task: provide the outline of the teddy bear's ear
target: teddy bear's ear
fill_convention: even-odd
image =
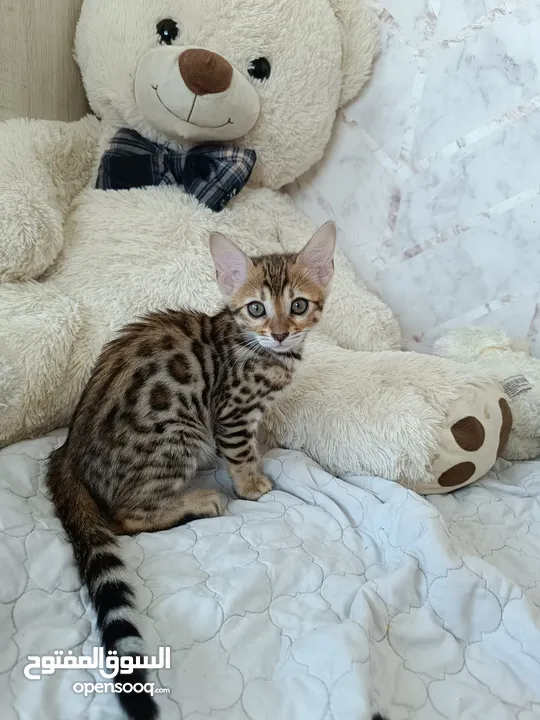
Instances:
[[[372,11],[364,4],[364,0],[329,0],[340,23],[343,46],[343,64],[342,68],[343,78],[340,105],[345,105],[357,95],[370,76],[374,59],[378,53],[380,46],[378,29]]]

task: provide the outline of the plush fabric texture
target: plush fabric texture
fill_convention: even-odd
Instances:
[[[77,33],[76,54],[92,109],[106,124],[135,129],[149,139],[161,143],[182,143],[182,138],[157,130],[157,123],[149,122],[148,100],[139,87],[136,99],[133,85],[143,63],[160,47],[155,23],[168,17],[178,24],[179,34],[171,47],[161,46],[168,58],[172,47],[178,50],[178,56],[187,48],[200,48],[213,51],[228,61],[236,72],[248,78],[260,101],[260,112],[257,123],[241,137],[241,146],[256,150],[258,161],[252,180],[254,185],[278,189],[295,180],[320,160],[328,144],[338,107],[358,94],[368,78],[379,43],[378,30],[363,0],[218,0],[114,0],[86,0],[83,5]],[[198,115],[199,125],[212,126],[228,121],[228,115],[220,116],[215,100],[221,96],[212,94],[196,100],[194,112],[205,107],[206,113]],[[259,57],[266,57],[271,63],[271,76],[262,82],[250,77],[249,68]],[[146,81],[161,88],[170,88],[170,59]],[[175,85],[170,99],[163,98],[168,105],[181,95],[181,86]],[[186,107],[170,106],[173,113],[186,118]],[[251,101],[242,88],[244,111]],[[223,101],[229,111],[230,99],[226,92]],[[196,143],[205,142],[198,133]]]
[[[340,104],[344,105],[357,96],[371,74],[371,62],[369,58],[376,56],[379,50],[379,41],[378,34],[374,32],[373,21],[373,16],[365,5],[357,0],[331,0],[331,4],[339,21],[342,35],[342,70],[343,76],[341,90]]]
[[[219,212],[243,189],[251,174],[256,161],[255,151],[227,146],[221,147],[208,145],[195,147],[182,153],[176,153],[163,146],[145,139],[135,131],[125,128],[117,132],[101,159],[96,187],[102,190],[116,190],[165,185],[177,185],[215,212]]]
[[[37,278],[53,265],[64,244],[63,223],[73,200],[87,185],[90,167],[96,162],[101,125],[94,117],[89,116],[78,122],[71,123],[12,120],[0,124],[0,197],[1,201],[0,224],[0,283],[20,282]]]
[[[329,472],[337,475],[370,474],[394,480],[423,494],[442,493],[470,483],[484,475],[495,464],[503,418],[497,402],[506,396],[494,381],[484,381],[467,367],[437,357],[412,353],[381,352],[377,353],[353,352],[335,347],[331,356],[325,343],[319,341],[309,343],[306,363],[297,381],[276,406],[271,408],[266,424],[268,444],[301,450],[318,462]],[[480,416],[485,427],[484,441],[475,454],[465,450],[452,434],[452,426],[473,414]],[[464,462],[475,463],[474,472],[464,482],[446,486],[438,482],[443,474]],[[310,397],[309,405],[302,400]]]
[[[160,134],[173,139],[197,143],[203,141],[223,142],[241,138],[254,127],[260,116],[261,104],[259,95],[249,76],[233,66],[225,56],[203,47],[185,47],[178,36],[175,42],[170,40],[148,51],[138,60],[135,75],[135,100],[138,110],[146,125]]]
[[[379,42],[372,16],[359,0],[114,0],[85,0],[77,31],[76,54],[90,103],[96,115],[72,124],[14,121],[0,126],[0,360],[0,446],[67,424],[101,347],[120,326],[151,310],[188,307],[212,313],[221,303],[208,248],[210,232],[223,232],[249,255],[300,251],[315,229],[279,189],[313,166],[324,155],[339,106],[359,92],[369,75]],[[419,355],[392,353],[369,356],[366,352],[399,350],[402,339],[391,310],[364,287],[340,250],[336,252],[333,286],[304,382],[268,423],[276,442],[307,450],[324,466],[337,471],[365,472],[423,485],[438,482],[432,467],[453,404],[459,402],[467,419],[467,398],[481,378],[439,360],[437,365]],[[174,184],[108,191],[96,190],[103,155],[123,128],[174,153],[191,153],[195,144],[216,143],[253,150],[258,159],[248,185],[218,214]],[[451,454],[453,467],[467,461],[467,451],[454,445]],[[486,428],[486,448],[498,444],[500,427]],[[174,37],[163,37],[159,29],[165,20],[179,29]]]
[[[513,418],[513,427],[502,455],[509,460],[529,460],[540,455],[540,361],[530,355],[527,341],[519,338],[513,339],[503,332],[492,328],[472,327],[457,330],[438,340],[435,347],[438,354],[462,363],[467,363],[473,372],[480,373],[495,380],[508,395],[508,402]]]

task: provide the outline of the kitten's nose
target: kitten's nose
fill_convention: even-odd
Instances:
[[[272,333],[272,336],[275,341],[282,343],[289,335],[289,333]]]

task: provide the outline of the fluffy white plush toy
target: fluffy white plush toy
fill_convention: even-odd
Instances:
[[[119,326],[154,308],[190,306],[211,313],[220,303],[208,250],[209,233],[221,230],[248,253],[295,252],[306,242],[314,227],[279,190],[313,166],[324,155],[338,108],[356,95],[367,81],[378,44],[376,28],[362,0],[84,0],[76,41],[76,53],[93,115],[75,123],[12,121],[0,126],[0,446],[67,423],[99,351]],[[292,409],[286,399],[268,425],[274,438],[293,447],[301,447],[335,471],[376,472],[428,491],[445,491],[476,479],[495,462],[502,425],[498,387],[440,360],[391,352],[378,357],[352,351],[386,351],[400,348],[399,328],[389,309],[359,283],[347,260],[338,252],[333,290],[322,325],[323,338],[315,345]],[[483,442],[473,451],[450,430],[458,421],[483,412]]]
[[[455,331],[437,341],[436,350],[439,354],[463,363],[468,363],[472,371],[496,380],[506,393],[513,417],[513,427],[503,455],[507,460],[525,460],[534,458],[540,455],[540,361],[530,355],[528,341],[522,339],[512,340],[504,332],[489,328],[471,327]]]
[[[445,493],[476,481],[490,469],[506,444],[512,423],[507,397],[497,384],[471,368],[434,356],[413,353],[381,352],[376,353],[354,352],[337,347],[330,354],[327,343],[312,342],[300,377],[283,400],[272,409],[267,421],[270,443],[302,450],[336,475],[361,474],[380,476],[399,482],[421,494]]]

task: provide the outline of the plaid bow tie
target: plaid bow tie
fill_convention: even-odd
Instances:
[[[256,161],[256,151],[228,146],[200,146],[181,152],[176,152],[146,139],[132,129],[122,129],[116,133],[101,160],[96,188],[104,190],[115,190],[164,185],[178,185],[213,211],[220,212],[236,194],[241,191],[249,179]]]

